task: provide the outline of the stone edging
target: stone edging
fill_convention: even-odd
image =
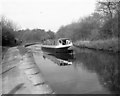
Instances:
[[[34,87],[32,91],[33,94],[55,94],[55,92],[51,89],[49,85],[47,84],[46,83],[41,74],[40,70],[34,60],[33,55],[31,52],[26,53],[23,57],[23,59],[20,64],[20,68],[25,74],[30,82],[31,82]]]

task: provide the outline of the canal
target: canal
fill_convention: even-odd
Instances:
[[[85,49],[75,48],[74,54],[61,53],[51,54],[53,53],[39,52],[34,53],[34,57],[35,61],[39,67],[41,71],[43,76],[46,81],[57,94],[106,94],[119,93],[120,87],[120,65],[118,61],[118,56],[119,58],[120,54],[116,53],[111,53],[99,51],[94,51]]]

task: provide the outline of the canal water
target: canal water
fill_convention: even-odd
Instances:
[[[46,81],[57,94],[108,94],[119,93],[120,87],[120,65],[118,61],[118,56],[119,58],[120,54],[116,53],[111,53],[99,51],[95,51],[84,49],[75,48],[74,53],[75,54],[61,53],[55,53],[57,54],[42,52],[34,54],[34,56],[35,60],[39,67],[41,71],[43,76]]]

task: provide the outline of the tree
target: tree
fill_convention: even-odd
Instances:
[[[48,34],[45,30],[41,29],[37,29],[29,30],[31,29],[27,29],[25,30],[20,30],[18,31],[20,35],[20,37],[19,37],[24,43],[29,42],[42,42],[47,39],[48,39]]]
[[[99,28],[101,25],[101,15],[97,13],[93,13],[95,14],[91,14],[91,16],[86,17],[82,19],[78,22],[75,22],[68,25],[64,26],[61,27],[56,34],[57,37],[63,37],[68,38],[73,40],[71,41],[82,40],[88,39],[95,38],[96,35],[97,37]],[[93,35],[94,35],[93,32],[96,33],[94,37]]]
[[[2,32],[2,46],[13,46],[17,44],[17,40],[15,36],[16,27],[15,26],[12,21],[9,20],[4,17],[1,18]]]
[[[119,1],[118,0],[116,1],[116,0],[112,0],[112,1],[111,0],[105,0],[103,1],[103,0],[99,0],[97,4],[97,8],[96,8],[96,11],[101,12],[102,15],[104,16],[107,16],[107,18],[109,18],[110,19],[113,18],[117,11],[117,5]],[[118,1],[118,2],[117,1]]]
[[[48,38],[51,39],[55,39],[55,33],[50,30],[46,33],[48,34]]]
[[[106,0],[102,1],[104,0],[99,0],[97,4],[97,6],[96,11],[100,13],[103,17],[103,22],[104,20],[103,27],[101,28],[104,33],[105,31],[106,36],[108,35],[106,33],[108,32],[109,37],[111,33],[111,37],[117,36],[115,34],[117,33],[118,35],[119,30],[118,32],[118,27],[117,27],[119,22],[120,22],[118,19],[119,19],[119,14],[120,10],[119,12],[120,7],[119,9],[120,1],[118,0]]]

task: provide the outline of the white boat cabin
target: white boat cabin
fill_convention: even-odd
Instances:
[[[42,47],[49,48],[64,48],[73,46],[72,41],[69,39],[65,38],[61,38],[57,40],[57,44],[53,45],[42,45]]]
[[[58,40],[58,46],[62,46],[66,45],[69,46],[67,45],[72,46],[73,45],[71,40],[66,38],[61,38],[59,39]]]

